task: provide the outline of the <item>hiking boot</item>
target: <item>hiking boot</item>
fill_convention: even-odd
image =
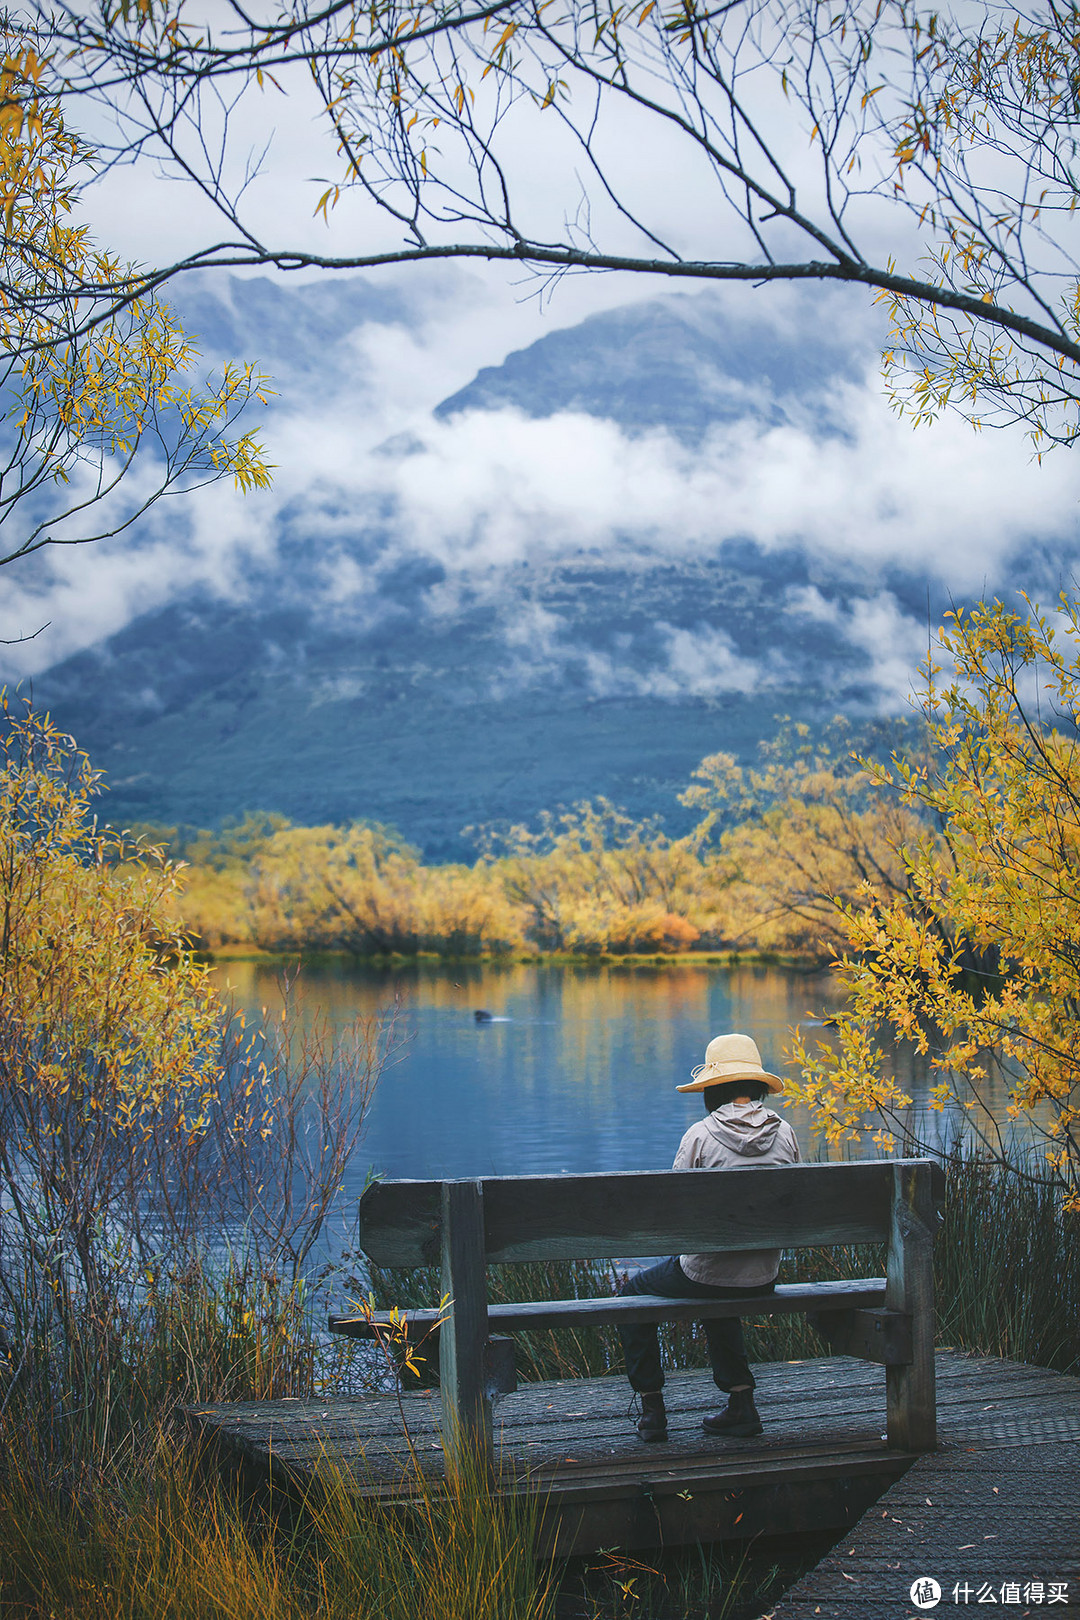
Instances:
[[[640,1438],[646,1442],[662,1441],[667,1439],[667,1416],[662,1392],[641,1394],[642,1412],[637,1424],[637,1428]]]
[[[761,1434],[763,1427],[753,1399],[753,1391],[749,1388],[731,1392],[724,1412],[703,1418],[703,1429],[709,1434],[739,1438],[748,1438]]]

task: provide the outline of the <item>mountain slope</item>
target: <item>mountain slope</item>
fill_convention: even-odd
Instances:
[[[365,631],[329,627],[317,611],[276,605],[234,607],[206,597],[147,615],[104,644],[58,665],[35,683],[35,693],[107,770],[111,790],[104,810],[110,821],[213,824],[250,808],[277,810],[302,823],[367,818],[390,822],[434,858],[461,857],[472,847],[459,834],[468,823],[531,819],[539,809],[603,793],[639,816],[664,811],[673,830],[687,824],[674,798],[701,757],[723,747],[749,758],[778,711],[811,714],[824,698],[796,678],[817,657],[840,673],[845,655],[823,635],[803,647],[798,663],[778,664],[759,690],[717,689],[670,697],[657,690],[655,661],[647,646],[659,620],[692,643],[721,614],[746,658],[765,652],[776,623],[767,610],[774,586],[767,573],[704,565],[644,575],[593,567],[554,569],[544,581],[508,589],[445,620],[429,619],[419,636],[413,615],[400,613]],[[558,613],[568,629],[548,664],[515,669],[507,657],[506,622],[540,605]],[[854,660],[847,658],[846,680],[831,689],[825,707],[858,706],[863,694]],[[596,660],[606,649],[608,690],[596,690]]]
[[[720,510],[706,512],[709,539],[676,545],[665,533],[631,535],[598,519],[596,544],[544,534],[542,544],[473,541],[451,464],[422,515],[402,518],[399,492],[429,473],[423,439],[475,422],[479,441],[507,433],[507,422],[602,419],[623,434],[631,467],[646,432],[680,444],[672,477],[694,476],[693,446],[727,423],[792,431],[809,416],[818,439],[844,430],[836,385],[857,376],[856,360],[836,334],[785,345],[769,328],[733,321],[715,300],[677,296],[606,313],[545,337],[477,377],[379,454],[398,484],[281,499],[271,515],[272,552],[243,566],[239,589],[193,587],[36,678],[35,693],[109,774],[109,819],[211,825],[250,809],[277,810],[303,823],[364,817],[392,823],[434,858],[467,855],[466,824],[531,819],[539,810],[602,793],[638,815],[661,813],[674,831],[687,823],[674,797],[702,756],[724,748],[749,759],[779,712],[805,717],[874,712],[883,657],[909,670],[917,657],[898,639],[945,605],[944,589],[920,575],[792,545],[753,545]],[[293,288],[255,282],[196,285],[184,314],[211,354],[250,354],[289,372],[292,428],[304,427],[303,401],[322,432],[349,424],[350,330],[371,324],[408,331],[414,314],[399,296],[353,280]]]
[[[461,411],[513,406],[536,418],[571,410],[616,421],[629,432],[660,428],[695,443],[711,425],[753,419],[774,424],[813,410],[819,425],[837,428],[828,407],[829,393],[839,380],[852,380],[856,374],[849,345],[818,330],[797,344],[780,338],[775,329],[761,322],[737,321],[710,299],[677,296],[593,315],[576,326],[551,333],[524,350],[511,352],[501,366],[482,369],[471,383],[436,407],[435,418],[447,418]]]

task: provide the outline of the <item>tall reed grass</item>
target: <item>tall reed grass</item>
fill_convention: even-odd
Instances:
[[[319,1486],[290,1517],[240,1499],[199,1467],[198,1455],[170,1432],[159,1431],[151,1444],[121,1467],[104,1468],[76,1492],[55,1493],[11,1433],[0,1477],[0,1606],[8,1620],[266,1620],[414,1620],[421,1613],[429,1620],[545,1620],[555,1591],[550,1574],[531,1557],[538,1503],[531,1497],[494,1498],[482,1469],[467,1463],[436,1490],[417,1472],[412,1499],[393,1524],[327,1464],[320,1472]]]
[[[1071,1373],[1080,1372],[1080,1212],[1064,1210],[1061,1186],[1046,1179],[1037,1161],[1021,1162],[1013,1172],[984,1157],[957,1155],[946,1165],[947,1187],[944,1223],[934,1250],[939,1343]]]

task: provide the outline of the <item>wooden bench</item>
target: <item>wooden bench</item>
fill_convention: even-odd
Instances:
[[[928,1451],[936,1446],[932,1248],[944,1191],[943,1171],[931,1160],[894,1160],[749,1169],[506,1177],[444,1181],[386,1180],[369,1186],[359,1204],[359,1242],[369,1259],[383,1267],[439,1264],[447,1309],[404,1311],[409,1333],[422,1338],[437,1322],[444,1439],[491,1450],[493,1397],[513,1387],[512,1341],[490,1338],[493,1327],[505,1333],[543,1328],[812,1312],[835,1351],[882,1364],[886,1370],[888,1444],[902,1451]],[[886,1242],[886,1277],[840,1282],[779,1285],[774,1294],[719,1301],[637,1295],[488,1305],[485,1268],[490,1263],[627,1257]],[[390,1312],[330,1316],[331,1332],[370,1339],[390,1322]]]

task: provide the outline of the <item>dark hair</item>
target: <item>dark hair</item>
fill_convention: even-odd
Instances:
[[[752,1101],[760,1101],[770,1094],[769,1086],[764,1080],[751,1079],[731,1081],[706,1087],[703,1094],[706,1108],[710,1113],[722,1105],[742,1097],[748,1098]]]

